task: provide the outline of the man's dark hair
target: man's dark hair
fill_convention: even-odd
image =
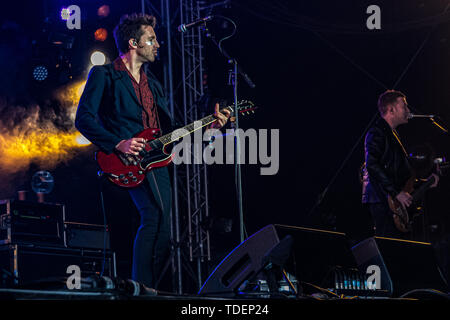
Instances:
[[[141,26],[151,26],[154,28],[156,24],[156,18],[150,15],[139,13],[140,14],[135,13],[128,15],[122,16],[119,23],[114,30],[114,36],[116,44],[120,54],[126,53],[129,49],[129,39],[135,39],[139,42],[140,39],[144,32]]]
[[[378,109],[381,115],[382,115],[386,114],[388,105],[395,103],[399,97],[406,98],[406,97],[402,92],[394,90],[387,90],[379,96],[378,103]]]

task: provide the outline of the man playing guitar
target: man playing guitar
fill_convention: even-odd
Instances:
[[[410,112],[404,94],[398,91],[389,90],[380,95],[378,101],[379,119],[368,131],[365,138],[365,164],[363,180],[362,202],[371,214],[375,225],[375,234],[379,236],[387,236],[401,239],[404,235],[396,225],[397,214],[390,209],[387,198],[392,199],[405,211],[412,203],[413,198],[409,192],[405,190],[405,186],[412,176],[412,171],[406,151],[401,142],[396,129],[399,125],[408,123]],[[440,179],[436,174],[432,174],[434,181],[430,187],[435,187]]]
[[[120,55],[113,63],[92,68],[78,106],[75,123],[78,130],[105,154],[117,153],[132,157],[142,152],[146,142],[144,138],[134,136],[148,128],[154,128],[166,133],[174,129],[173,122],[162,86],[150,70],[149,62],[154,62],[160,47],[154,31],[155,17],[143,14],[132,14],[123,16],[114,31],[115,40]],[[169,219],[171,207],[171,186],[167,167],[160,167],[148,172],[143,183],[136,187],[127,189],[141,216],[141,223],[134,240],[132,278],[148,287],[153,288],[168,254],[169,242]],[[218,129],[226,123],[230,115],[229,111],[221,113],[216,103],[215,120],[211,126]]]

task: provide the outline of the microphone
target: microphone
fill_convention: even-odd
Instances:
[[[420,114],[416,114],[410,113],[408,115],[408,119],[417,118],[433,118],[436,116],[434,115]]]
[[[145,295],[150,296],[154,296],[158,295],[158,291],[134,280],[128,279],[116,278],[112,278],[105,276],[101,276],[95,275],[90,277],[81,279],[81,285],[82,289],[89,290],[99,290],[97,289],[113,291],[114,290],[132,296],[141,296]]]
[[[214,16],[210,15],[187,24],[182,24],[177,27],[178,31],[182,33],[186,32],[189,29],[198,26],[207,22],[213,19],[213,17]]]

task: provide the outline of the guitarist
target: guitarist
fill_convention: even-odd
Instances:
[[[172,131],[174,122],[168,109],[168,104],[162,86],[150,70],[149,62],[154,62],[160,48],[154,29],[156,21],[153,16],[142,14],[124,15],[114,30],[114,38],[120,55],[113,63],[101,66],[94,66],[91,70],[78,106],[75,122],[76,128],[88,139],[106,153],[119,152],[126,154],[136,154],[144,148],[144,138],[132,138],[138,133],[147,128],[159,128],[166,133]],[[129,193],[141,216],[141,222],[134,241],[133,255],[132,278],[148,287],[153,288],[168,254],[169,242],[169,219],[171,207],[171,186],[167,166],[148,171],[146,181],[135,188],[128,189]],[[229,113],[223,114],[219,112],[219,104],[215,105],[217,121],[211,125],[215,128],[220,128],[228,121]]]
[[[375,225],[375,234],[379,236],[385,236],[397,238],[402,238],[403,234],[396,228],[393,218],[393,214],[388,205],[387,199],[389,195],[398,201],[403,208],[409,207],[412,202],[412,196],[403,190],[406,183],[412,176],[412,169],[407,157],[407,153],[401,142],[396,129],[399,125],[408,123],[410,111],[407,104],[405,95],[399,91],[389,90],[379,96],[378,107],[380,117],[377,121],[368,131],[365,138],[365,166],[363,182],[362,202],[371,214]],[[439,177],[434,174],[436,180],[432,187],[436,187]]]

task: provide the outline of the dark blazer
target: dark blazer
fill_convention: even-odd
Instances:
[[[143,108],[139,103],[127,71],[119,71],[114,69],[114,63],[102,66],[94,66],[91,70],[77,109],[75,124],[76,128],[89,140],[103,151],[110,154],[121,140],[129,139],[144,129],[142,118],[142,112]],[[143,66],[148,78],[148,82],[156,103],[162,129],[165,134],[173,130],[174,122],[168,109],[168,103],[161,85],[156,78],[150,71],[147,63]]]
[[[142,118],[142,112],[143,108],[139,103],[127,71],[119,71],[114,69],[113,63],[101,66],[94,66],[91,70],[77,109],[75,124],[76,128],[89,140],[107,154],[113,152],[116,145],[122,140],[129,139],[144,129]],[[147,174],[147,179],[157,202],[164,214],[168,215],[171,207],[171,184],[167,167],[152,169]],[[148,64],[144,64],[144,69],[148,78],[148,83],[156,103],[162,131],[168,133],[174,129],[174,122],[168,109],[168,103],[161,85],[153,74],[149,71]]]
[[[390,126],[383,118],[379,118],[373,127],[370,128],[366,135],[365,142],[365,171],[363,181],[362,203],[372,203],[384,201],[389,194],[393,198],[402,191],[407,181],[412,176],[411,168],[406,155],[397,139],[395,137]]]

